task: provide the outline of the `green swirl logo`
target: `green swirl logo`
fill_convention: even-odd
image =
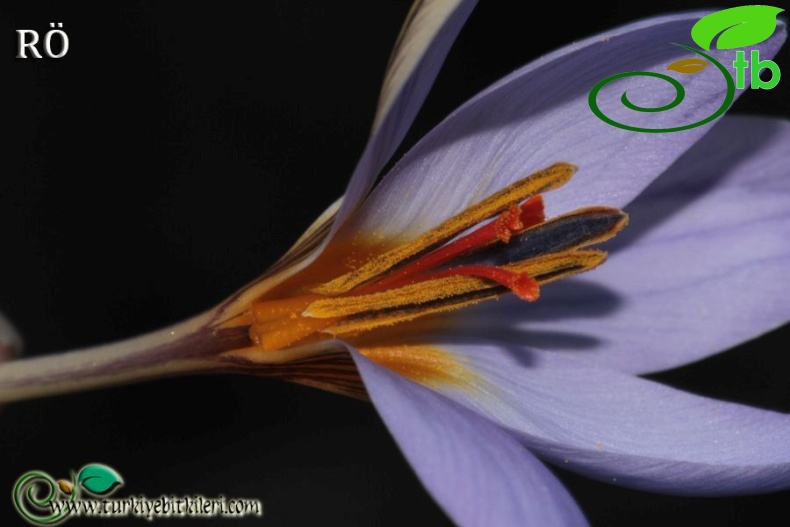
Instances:
[[[46,511],[51,511],[52,502],[60,496],[61,491],[69,488],[64,483],[62,488],[49,474],[39,471],[29,471],[18,479],[13,490],[14,505],[17,511],[29,522],[35,525],[52,525],[64,520],[68,513],[68,509],[62,509],[58,512],[47,514]],[[74,502],[76,492],[71,492],[69,501]],[[74,489],[74,476],[72,475],[71,489]],[[34,510],[30,509],[31,504]]]
[[[634,104],[624,91],[620,99],[622,105],[633,111],[645,113],[655,113],[670,110],[680,105],[685,97],[685,89],[680,81],[664,73],[632,71],[609,76],[594,85],[588,96],[589,107],[598,118],[613,126],[634,132],[659,133],[683,131],[709,123],[724,114],[733,102],[736,88],[741,89],[745,88],[745,70],[750,67],[750,63],[746,60],[744,51],[738,51],[733,66],[736,71],[737,83],[724,65],[703,51],[680,44],[672,43],[708,60],[695,57],[678,60],[667,66],[667,70],[686,75],[702,71],[710,64],[715,65],[722,75],[727,86],[726,95],[721,105],[711,115],[691,124],[662,128],[652,128],[628,125],[617,121],[604,114],[598,105],[598,93],[607,85],[620,79],[639,76],[656,78],[669,83],[675,90],[675,99],[660,107],[644,107]],[[691,37],[700,47],[709,51],[715,40],[717,49],[730,49],[755,45],[769,38],[776,30],[776,17],[783,9],[770,6],[752,5],[733,8],[713,13],[702,18],[692,27]],[[751,54],[751,85],[753,89],[771,89],[778,84],[780,77],[779,67],[771,60],[760,60],[759,50],[753,50]],[[769,69],[772,75],[770,81],[763,81],[759,76],[761,69]]]
[[[680,47],[687,49],[704,57],[713,63],[721,72],[727,84],[727,92],[724,100],[719,108],[711,115],[697,122],[681,126],[666,128],[648,128],[632,126],[617,122],[604,114],[597,105],[597,96],[600,90],[608,84],[619,79],[634,76],[645,76],[654,77],[668,82],[676,89],[676,95],[673,101],[663,106],[652,108],[641,107],[634,104],[627,98],[627,92],[623,92],[621,99],[622,104],[632,110],[640,112],[660,112],[672,109],[681,104],[685,96],[685,90],[682,84],[676,79],[665,74],[652,72],[629,72],[613,75],[604,79],[596,84],[591,91],[588,98],[588,103],[594,114],[608,124],[624,129],[637,132],[658,133],[682,131],[703,125],[712,121],[723,114],[730,106],[734,99],[735,93],[735,83],[727,70],[722,64],[703,52],[680,44],[674,44]],[[674,70],[673,66],[683,61],[678,61],[667,68]],[[704,70],[704,65],[703,67],[693,72]],[[682,67],[678,64],[676,71]]]
[[[83,490],[94,496],[108,496],[124,483],[121,477],[113,468],[100,464],[94,463],[85,466],[76,474],[72,471],[70,480],[61,479],[57,481],[45,472],[36,470],[25,473],[16,482],[12,493],[14,506],[19,514],[32,525],[54,525],[66,520],[72,510],[69,505],[73,504]]]

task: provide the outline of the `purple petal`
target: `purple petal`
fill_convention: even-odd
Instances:
[[[349,183],[332,232],[336,230],[370,190],[380,172],[401,142],[428,93],[453,42],[476,4],[476,0],[452,0],[437,2],[417,2],[410,12],[395,46],[385,78],[371,135]]]
[[[787,121],[728,116],[628,208],[632,223],[615,239],[613,256],[602,266],[578,280],[546,286],[539,301],[529,305],[510,300],[464,312],[459,323],[467,331],[497,328],[504,342],[556,350],[574,346],[599,365],[635,373],[646,373],[682,365],[724,350],[780,326],[790,320],[790,283],[787,279],[790,255],[790,125]]]
[[[349,229],[360,229],[378,236],[407,238],[420,233],[515,180],[560,160],[579,165],[579,171],[570,185],[547,195],[547,211],[552,215],[585,205],[625,206],[707,131],[710,125],[672,133],[638,133],[610,126],[594,115],[588,104],[588,94],[596,83],[613,74],[631,71],[665,72],[670,62],[694,54],[669,42],[691,44],[690,28],[705,13],[697,12],[648,19],[574,44],[537,60],[484,91],[447,118],[400,161],[353,217]],[[661,114],[633,112],[622,106],[609,115],[623,122],[627,113],[639,114],[628,122],[649,127],[690,124],[714,113],[724,100],[727,84],[716,66],[693,75],[676,75],[685,87],[686,100],[676,109]],[[600,91],[600,105],[607,108],[627,90],[631,101],[646,107],[655,107],[671,101],[675,92],[664,82],[653,78],[631,77]],[[761,56],[772,57],[785,39],[785,26],[781,23],[778,32],[759,46]],[[711,52],[721,62],[731,68],[735,50]]]
[[[384,369],[351,350],[371,398],[394,437],[424,484],[452,519],[460,525],[502,526],[513,525],[587,525],[584,517],[572,498],[552,474],[513,437],[495,425],[440,395]]]
[[[790,416],[692,395],[660,384],[594,365],[566,354],[518,349],[511,351],[495,346],[474,346],[455,345],[442,347],[464,360],[467,366],[479,376],[473,385],[460,378],[453,386],[446,384],[436,387],[440,392],[517,434],[533,452],[561,466],[610,483],[665,493],[693,495],[723,495],[767,492],[790,487]]]

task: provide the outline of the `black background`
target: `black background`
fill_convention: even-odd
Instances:
[[[389,52],[409,3],[291,1],[203,5],[147,2],[121,7],[104,2],[47,3],[0,8],[3,142],[0,187],[0,306],[24,334],[28,356],[118,340],[160,327],[205,310],[261,273],[341,193],[365,141]],[[113,465],[125,478],[123,494],[198,494],[259,498],[266,508],[263,519],[198,521],[199,525],[268,525],[445,523],[447,519],[419,484],[371,405],[307,388],[268,380],[231,376],[206,376],[161,381],[10,405],[0,418],[0,524],[22,524],[9,503],[14,480],[24,472],[38,467],[59,478],[91,461]],[[557,2],[542,4],[540,14],[525,11],[521,2],[480,4],[462,33],[406,144],[411,144],[460,103],[501,76],[545,52],[604,29],[655,13],[706,6],[727,7],[737,3],[685,2],[595,2],[580,10]],[[788,493],[721,499],[666,497],[608,486],[557,470],[594,525],[786,524]],[[789,359],[777,346],[790,336],[787,327],[718,357],[653,378],[698,393],[790,412]],[[15,29],[49,30],[49,22],[62,22],[72,47],[63,59],[16,60]],[[746,93],[732,111],[790,116],[787,78],[775,90]],[[790,76],[787,48],[775,61]],[[139,524],[143,520],[114,521],[111,525]]]

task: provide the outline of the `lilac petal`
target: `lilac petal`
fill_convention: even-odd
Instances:
[[[0,362],[12,359],[20,353],[22,348],[22,342],[18,333],[8,320],[0,313]]]
[[[632,222],[614,241],[613,254],[604,265],[578,280],[546,286],[539,301],[528,305],[513,300],[482,306],[463,314],[459,325],[470,331],[497,328],[504,342],[556,350],[574,345],[596,364],[628,372],[645,373],[670,368],[698,360],[771,330],[790,320],[790,282],[786,279],[790,263],[790,157],[790,122],[776,120],[728,116],[628,208]]]
[[[427,2],[417,2],[412,8],[397,41],[386,73],[370,138],[349,183],[332,232],[336,230],[370,190],[383,166],[387,163],[405,135],[429,91],[448,52],[457,35],[476,4],[476,0],[436,0]]]
[[[531,63],[476,96],[441,123],[401,160],[354,216],[349,228],[387,237],[411,238],[517,179],[561,160],[580,167],[571,184],[547,196],[547,212],[552,215],[586,205],[625,206],[708,130],[711,124],[675,133],[638,133],[610,126],[594,115],[588,104],[588,95],[595,84],[610,75],[631,71],[665,72],[671,62],[694,54],[669,42],[691,44],[690,28],[705,13],[697,12],[655,18],[628,25],[571,45]],[[609,115],[620,121],[639,114],[628,122],[651,127],[690,124],[712,114],[723,102],[727,84],[717,67],[710,67],[694,75],[674,74],[685,87],[686,99],[678,108],[661,114],[634,112],[621,105]],[[664,82],[653,78],[633,77],[621,80],[601,92],[599,100],[607,108],[627,90],[631,101],[650,108],[668,103],[676,93]],[[775,35],[758,46],[761,56],[773,57],[785,38],[785,24],[781,22]],[[711,52],[721,63],[731,68],[735,50]]]
[[[384,369],[352,350],[353,355],[371,398],[403,452],[427,488],[453,520],[460,525],[557,525],[587,525],[584,517],[572,498],[546,467],[536,459],[512,436],[489,421],[436,393]]]
[[[568,354],[519,349],[512,351],[493,346],[454,345],[441,347],[460,358],[478,377],[472,385],[462,377],[453,385],[437,386],[440,392],[517,434],[533,452],[561,466],[610,483],[652,491],[686,495],[725,495],[767,492],[790,487],[790,416],[697,396],[650,381],[605,368],[600,368]]]

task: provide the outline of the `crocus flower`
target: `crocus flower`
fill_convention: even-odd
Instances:
[[[4,401],[169,374],[205,371],[241,371],[279,377],[353,395],[368,394],[425,485],[455,522],[472,525],[583,525],[582,511],[537,457],[587,476],[635,488],[688,495],[722,495],[773,491],[790,486],[789,417],[780,414],[695,396],[635,377],[698,360],[783,324],[790,313],[785,282],[788,213],[785,195],[790,123],[768,119],[727,117],[709,131],[710,125],[671,134],[639,134],[611,127],[594,117],[586,104],[591,84],[620,71],[655,71],[683,54],[668,42],[684,42],[703,12],[657,17],[581,41],[522,68],[462,106],[411,150],[369,195],[372,184],[406,132],[472,2],[428,2],[415,7],[401,36],[388,72],[372,134],[343,200],[331,208],[266,276],[199,318],[140,339],[56,357],[7,365],[0,373]],[[610,246],[609,262],[580,278],[541,287],[539,300],[528,303],[512,295],[450,312],[411,310],[412,300],[346,313],[327,289],[356,279],[333,265],[350,263],[353,274],[422,236],[531,173],[558,166],[563,179],[542,196],[549,219],[597,205],[626,208],[632,223]],[[684,80],[689,96],[682,114],[689,122],[713,112],[724,94],[721,78],[706,72]],[[773,56],[785,38],[782,24],[772,38],[757,46],[765,58]],[[639,91],[646,106],[667,96],[662,88]],[[482,221],[478,218],[441,237],[442,242]],[[537,295],[527,287],[506,283],[523,298]],[[368,287],[364,282],[380,274],[364,274],[349,289]],[[721,63],[731,63],[734,52],[715,52]],[[593,268],[573,257],[571,271]],[[494,259],[519,244],[493,248]],[[670,122],[679,114],[641,117]],[[285,319],[270,316],[284,305]],[[570,163],[579,170],[566,181]],[[410,259],[421,247],[394,261]]]

